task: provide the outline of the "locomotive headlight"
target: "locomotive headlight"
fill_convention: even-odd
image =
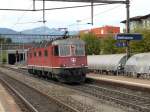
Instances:
[[[60,67],[66,67],[66,64],[61,64]]]

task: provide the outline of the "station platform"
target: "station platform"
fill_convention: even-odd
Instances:
[[[18,105],[17,105],[12,97],[1,84],[0,82],[0,112],[22,112]]]
[[[113,84],[112,83],[120,86],[124,86],[131,87],[133,89],[138,89],[142,90],[146,91],[145,90],[150,92],[150,80],[146,79],[140,79],[131,77],[123,76],[115,76],[103,75],[91,73],[87,74],[87,77],[95,80],[96,82],[101,83],[109,83]]]

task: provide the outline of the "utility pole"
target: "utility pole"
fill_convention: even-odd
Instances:
[[[23,64],[25,61],[25,54],[24,45],[24,41],[22,46],[23,48]]]
[[[2,52],[3,54],[2,47],[2,41],[1,43],[1,65],[3,62],[3,55]]]
[[[93,20],[94,16],[93,18],[94,12],[94,5],[93,7],[94,3],[93,0],[91,2],[91,23],[93,26],[94,22]]]
[[[35,11],[35,0],[33,0],[33,11]]]
[[[126,15],[127,13],[126,18],[127,16],[126,21],[126,33],[130,33],[130,8],[129,10],[130,6],[130,0],[126,0]],[[127,46],[126,50],[127,54],[127,60],[130,56],[130,40],[127,40],[126,42]]]
[[[81,20],[76,20],[77,24],[77,31],[81,32],[80,31],[80,28],[79,27]]]
[[[44,25],[46,21],[45,18],[45,0],[43,0],[43,21]]]

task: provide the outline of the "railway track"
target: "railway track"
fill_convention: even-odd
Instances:
[[[25,84],[30,86],[41,93],[48,96],[46,97],[51,100],[52,99],[54,103],[55,103],[59,106],[58,107],[59,110],[55,112],[96,112],[94,107],[90,106],[91,105],[84,104],[80,102],[79,101],[72,98],[70,94],[69,96],[70,93],[68,93],[64,90],[63,89],[61,94],[61,91],[58,91],[59,89],[58,85],[54,84],[50,84],[49,82],[45,81],[43,81],[34,77],[33,78],[30,74],[30,77],[21,76],[18,74],[13,76],[13,78],[12,78],[11,74],[8,75],[8,71],[6,75],[10,76],[11,76],[11,78],[16,80],[20,82],[26,83]],[[18,73],[29,75],[29,74],[24,71],[19,70],[19,71],[15,69],[9,68],[9,70],[12,70],[16,72],[14,73],[20,72]],[[71,94],[75,92],[70,91],[71,93]],[[44,111],[39,111],[42,112]],[[50,111],[45,111],[48,112]]]
[[[121,92],[117,90],[112,89],[108,88],[110,89],[103,87],[99,87],[101,86],[87,84],[75,86],[71,86],[63,84],[63,86],[69,87],[69,88],[84,92],[85,93],[87,93],[93,96],[98,98],[100,100],[104,100],[108,102],[112,102],[120,106],[127,107],[127,108],[131,108],[134,110],[132,111],[145,112],[150,112],[150,98],[146,97],[139,96],[132,94],[130,94],[126,92]],[[24,73],[29,74],[25,72],[25,70],[23,71],[19,71],[20,73]],[[53,82],[56,84],[59,84],[57,83]],[[18,73],[18,70],[14,70],[17,71]]]
[[[79,87],[74,89],[76,89],[92,95],[100,99],[102,99],[108,101],[113,102],[122,106],[127,106],[125,107],[131,108],[137,111],[142,112],[150,112],[150,98],[136,96],[136,95],[129,94],[125,92],[121,92],[116,90],[116,91],[109,88],[109,89],[102,87],[101,87],[94,85],[86,84],[83,86],[77,86]]]
[[[29,112],[79,112],[79,111],[75,109],[70,106],[63,103],[64,102],[59,101],[56,99],[51,97],[51,98],[30,87],[26,85],[21,82],[10,77],[5,75],[6,74],[1,73],[0,77],[0,81],[12,91],[13,91],[14,94],[19,97],[19,98],[23,103]]]
[[[19,98],[19,102],[16,103],[20,105],[19,106],[23,112],[25,111],[26,112],[40,112],[36,110],[33,105],[29,102],[16,90],[6,81],[4,79],[0,78],[0,81],[3,85],[9,92],[9,93],[13,94],[14,97],[15,95],[15,101],[17,96],[17,102]]]

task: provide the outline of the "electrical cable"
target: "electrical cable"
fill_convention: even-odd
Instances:
[[[19,22],[26,14],[26,12],[23,12],[20,17],[19,16],[17,20],[11,28],[13,29]],[[29,8],[33,5],[31,3],[31,5],[26,9],[31,9]]]
[[[98,13],[93,15],[95,16],[94,17],[99,15],[113,10],[120,7],[121,6],[123,5],[118,5],[114,7],[106,10]],[[88,18],[81,19],[80,22],[82,22],[82,21],[90,19],[90,17],[86,17]],[[77,24],[75,23],[71,24],[67,25],[68,26],[72,26]],[[83,25],[82,23],[81,25]],[[79,25],[80,25],[80,24],[79,23]]]
[[[75,8],[88,7],[92,5],[79,5],[77,6],[71,6],[67,7],[63,7],[49,8],[44,10],[52,10],[65,9]],[[28,9],[0,9],[1,12],[1,10],[12,11],[29,11],[27,12],[34,11],[43,11],[43,9],[34,9],[36,10]],[[105,3],[101,4],[103,3],[99,4],[94,4],[93,6],[107,5],[109,5]]]

